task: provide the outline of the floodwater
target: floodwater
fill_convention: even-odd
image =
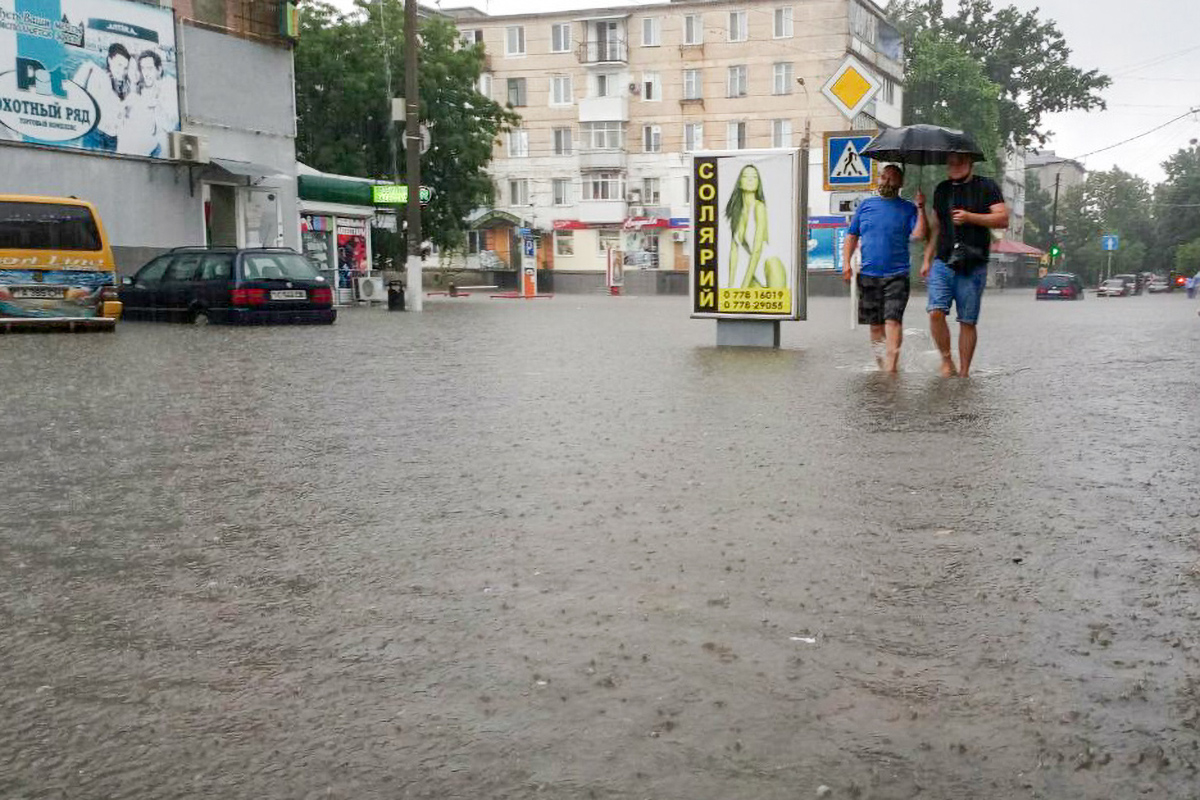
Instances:
[[[430,299],[423,314],[347,311],[333,328],[232,330],[124,322],[115,335],[23,335],[0,338],[0,487],[0,798],[680,798],[1200,798],[1200,317],[1182,294],[1035,304],[1030,289],[986,296],[973,379],[940,379],[923,329],[922,297],[911,301],[904,373],[894,380],[872,371],[866,329],[849,330],[847,300],[815,298],[810,322],[785,324],[782,351],[715,350],[715,323],[687,319],[687,299],[561,295],[549,300]]]

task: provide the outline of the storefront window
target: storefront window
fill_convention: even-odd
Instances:
[[[354,277],[364,275],[368,272],[367,248],[367,224],[365,219],[338,218],[336,224],[337,263],[339,288],[353,288]]]
[[[333,224],[332,218],[318,215],[303,215],[301,228],[302,248],[303,252],[331,285],[335,285],[336,271],[333,265],[333,248],[332,244]]]
[[[574,233],[571,231],[557,231],[555,235],[556,248],[555,253],[559,256],[574,256]]]

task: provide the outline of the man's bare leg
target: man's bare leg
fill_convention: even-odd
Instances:
[[[883,361],[882,368],[885,372],[896,373],[903,334],[903,329],[901,321],[888,319],[885,323],[886,329],[886,355]]]
[[[870,327],[870,337],[872,352],[878,366],[881,370],[885,369],[885,362],[883,357],[885,337],[885,326],[873,324]]]
[[[976,324],[960,323],[959,345],[960,365],[960,376],[968,377],[971,363],[977,342],[977,329]]]
[[[951,351],[951,335],[946,320],[945,312],[939,310],[929,311],[931,336],[941,355],[942,360],[941,373],[943,377],[949,377],[957,374]]]

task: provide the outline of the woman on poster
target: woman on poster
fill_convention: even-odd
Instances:
[[[764,276],[760,282],[757,273],[764,249],[769,242],[769,228],[767,208],[760,174],[756,166],[747,165],[740,171],[735,189],[731,194],[725,208],[725,215],[732,231],[729,261],[729,287],[745,289],[758,288],[787,289],[787,274],[782,260],[777,257],[768,257],[763,268]],[[740,283],[737,279],[738,270],[739,246],[745,249],[748,255],[747,269]]]

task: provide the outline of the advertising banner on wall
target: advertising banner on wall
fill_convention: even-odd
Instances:
[[[354,285],[353,277],[367,275],[367,223],[365,219],[356,219],[338,218],[336,222],[336,241],[340,288],[350,288]]]
[[[798,256],[798,226],[799,190],[797,152],[792,150],[739,151],[696,154],[693,160],[693,235],[692,316],[701,318],[798,319],[802,317],[803,285]]]
[[[808,256],[807,267],[809,271],[840,271],[842,267],[842,253],[848,221],[844,216],[814,216],[809,219]]]
[[[0,0],[0,139],[110,153],[161,158],[169,157],[169,133],[180,129],[174,20],[172,11],[125,0]]]

